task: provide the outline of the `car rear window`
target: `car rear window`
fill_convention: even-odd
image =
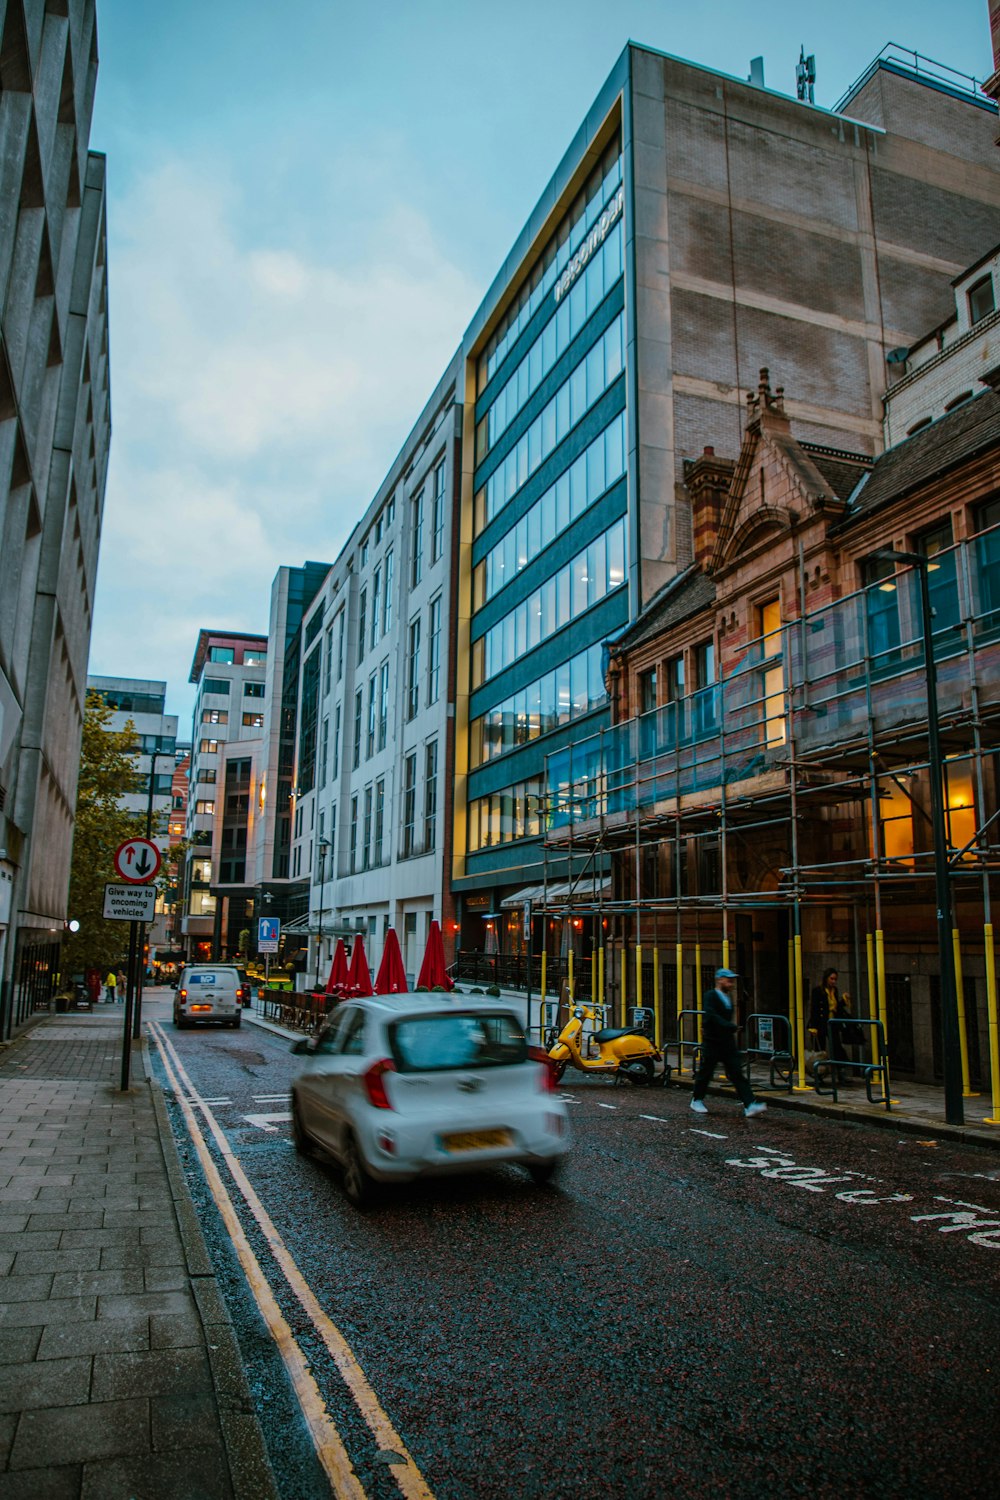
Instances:
[[[397,1069],[401,1072],[426,1072],[487,1067],[523,1063],[528,1056],[526,1039],[522,1027],[515,1017],[504,1013],[462,1014],[447,1013],[408,1018],[392,1023],[388,1029],[390,1047]]]
[[[235,970],[217,969],[216,970],[194,971],[187,976],[185,982],[188,987],[212,985],[233,981],[235,977]]]

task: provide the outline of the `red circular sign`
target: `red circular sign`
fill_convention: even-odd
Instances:
[[[126,881],[136,883],[145,883],[153,879],[159,870],[162,862],[162,856],[155,843],[145,838],[134,838],[120,845],[115,854],[115,866],[120,877]]]

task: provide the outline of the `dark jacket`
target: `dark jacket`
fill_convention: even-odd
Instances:
[[[734,1045],[737,1028],[735,1017],[735,1006],[730,1000],[729,1004],[718,989],[713,988],[705,992],[702,1004],[704,1041],[724,1048]]]
[[[828,1022],[830,1018],[829,1002],[826,989],[820,984],[815,986],[811,991],[808,1029],[815,1032],[820,1049],[826,1049],[828,1040]],[[835,990],[836,1003],[834,1018],[847,1018],[851,1013],[841,998],[839,990]]]

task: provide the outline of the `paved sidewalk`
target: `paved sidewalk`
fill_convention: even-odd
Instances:
[[[159,1087],[148,1082],[142,1049],[133,1046],[133,1087],[126,1096],[118,1091],[123,1007],[46,1018],[0,1053],[0,1495],[5,1500],[270,1500],[276,1493],[228,1314],[219,1292],[175,1150]]]

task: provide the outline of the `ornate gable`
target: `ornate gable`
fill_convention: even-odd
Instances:
[[[740,455],[732,476],[709,568],[714,573],[722,571],[777,533],[792,531],[803,521],[825,510],[838,517],[845,507],[805,449],[795,440],[784,407],[784,388],[779,386],[772,394],[767,367],[762,369],[757,391],[748,393],[748,418]]]

